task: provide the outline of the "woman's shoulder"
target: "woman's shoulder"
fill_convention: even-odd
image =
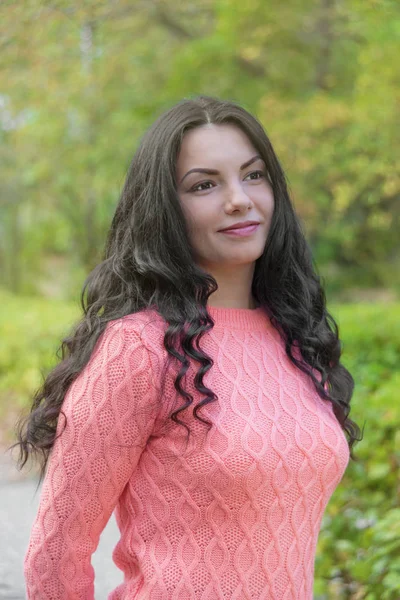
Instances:
[[[153,308],[146,308],[125,315],[116,319],[108,321],[107,328],[116,327],[123,325],[126,327],[134,329],[141,329],[147,325],[152,324],[158,327],[164,323],[164,320],[160,314]]]
[[[162,353],[164,335],[166,327],[166,323],[160,314],[154,308],[149,308],[130,313],[119,318],[108,322],[104,333],[110,333],[115,331],[116,329],[124,332],[125,336],[139,341],[150,351],[157,354]]]

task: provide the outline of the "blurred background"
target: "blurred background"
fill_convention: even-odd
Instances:
[[[396,0],[202,0],[196,1],[156,0],[4,1],[0,4],[0,290],[0,448],[14,443],[13,425],[50,369],[59,361],[55,354],[70,325],[80,317],[79,297],[85,278],[101,258],[106,236],[129,165],[141,135],[159,114],[181,99],[202,93],[236,101],[258,117],[270,138],[288,178],[291,195],[314,254],[316,266],[325,283],[329,309],[337,321],[343,348],[342,361],[356,380],[351,416],[364,430],[364,439],[354,448],[359,461],[351,463],[327,507],[319,539],[315,567],[315,599],[396,600],[400,598],[400,252],[400,174],[399,170],[400,130],[400,3]]]

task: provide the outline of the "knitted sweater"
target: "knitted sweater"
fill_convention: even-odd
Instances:
[[[205,395],[198,392],[192,382],[200,363],[191,363],[182,384],[193,396],[193,404],[177,415],[192,431],[186,448],[187,429],[169,419],[172,407],[179,408],[185,401],[173,388],[178,365],[167,373],[163,401],[156,403],[166,351],[162,341],[167,324],[155,310],[150,309],[110,322],[98,340],[89,361],[67,391],[62,408],[68,423],[60,414],[56,438],[48,464],[24,562],[24,572],[28,600],[94,600],[94,571],[90,558],[113,511],[121,534],[111,556],[124,575],[124,581],[108,595],[108,600],[312,600],[315,553],[323,513],[349,462],[349,452],[346,438],[329,403],[319,397],[310,378],[288,360],[282,339],[261,307],[255,309],[207,308],[216,325],[200,340],[200,347],[215,361],[202,380],[219,398],[198,411],[201,417],[214,423],[211,430],[193,415],[193,408]]]

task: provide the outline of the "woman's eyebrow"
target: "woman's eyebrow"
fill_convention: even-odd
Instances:
[[[182,184],[183,180],[190,174],[194,172],[207,173],[205,174],[218,175],[220,171],[216,170],[207,168],[193,168],[186,173],[182,179],[181,178],[180,184]],[[259,159],[263,160],[261,156],[259,155],[255,155],[250,159],[243,164],[240,168],[240,170],[243,170],[248,167],[248,166],[254,162]]]

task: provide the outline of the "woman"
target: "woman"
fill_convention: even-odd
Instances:
[[[267,136],[258,120],[237,104],[204,96],[183,100],[159,117],[145,134],[134,157],[110,228],[104,258],[86,280],[82,294],[83,318],[62,346],[66,353],[35,396],[26,432],[17,432],[24,464],[32,450],[43,454],[40,483],[44,477],[41,499],[24,562],[28,599],[42,600],[94,598],[94,575],[90,558],[114,509],[121,536],[112,558],[124,574],[124,582],[108,595],[109,600],[158,599],[312,599],[315,552],[323,511],[344,473],[361,430],[348,418],[354,379],[340,363],[341,350],[336,323],[326,310],[324,293],[286,187],[285,176]],[[249,220],[254,225],[228,231]]]

